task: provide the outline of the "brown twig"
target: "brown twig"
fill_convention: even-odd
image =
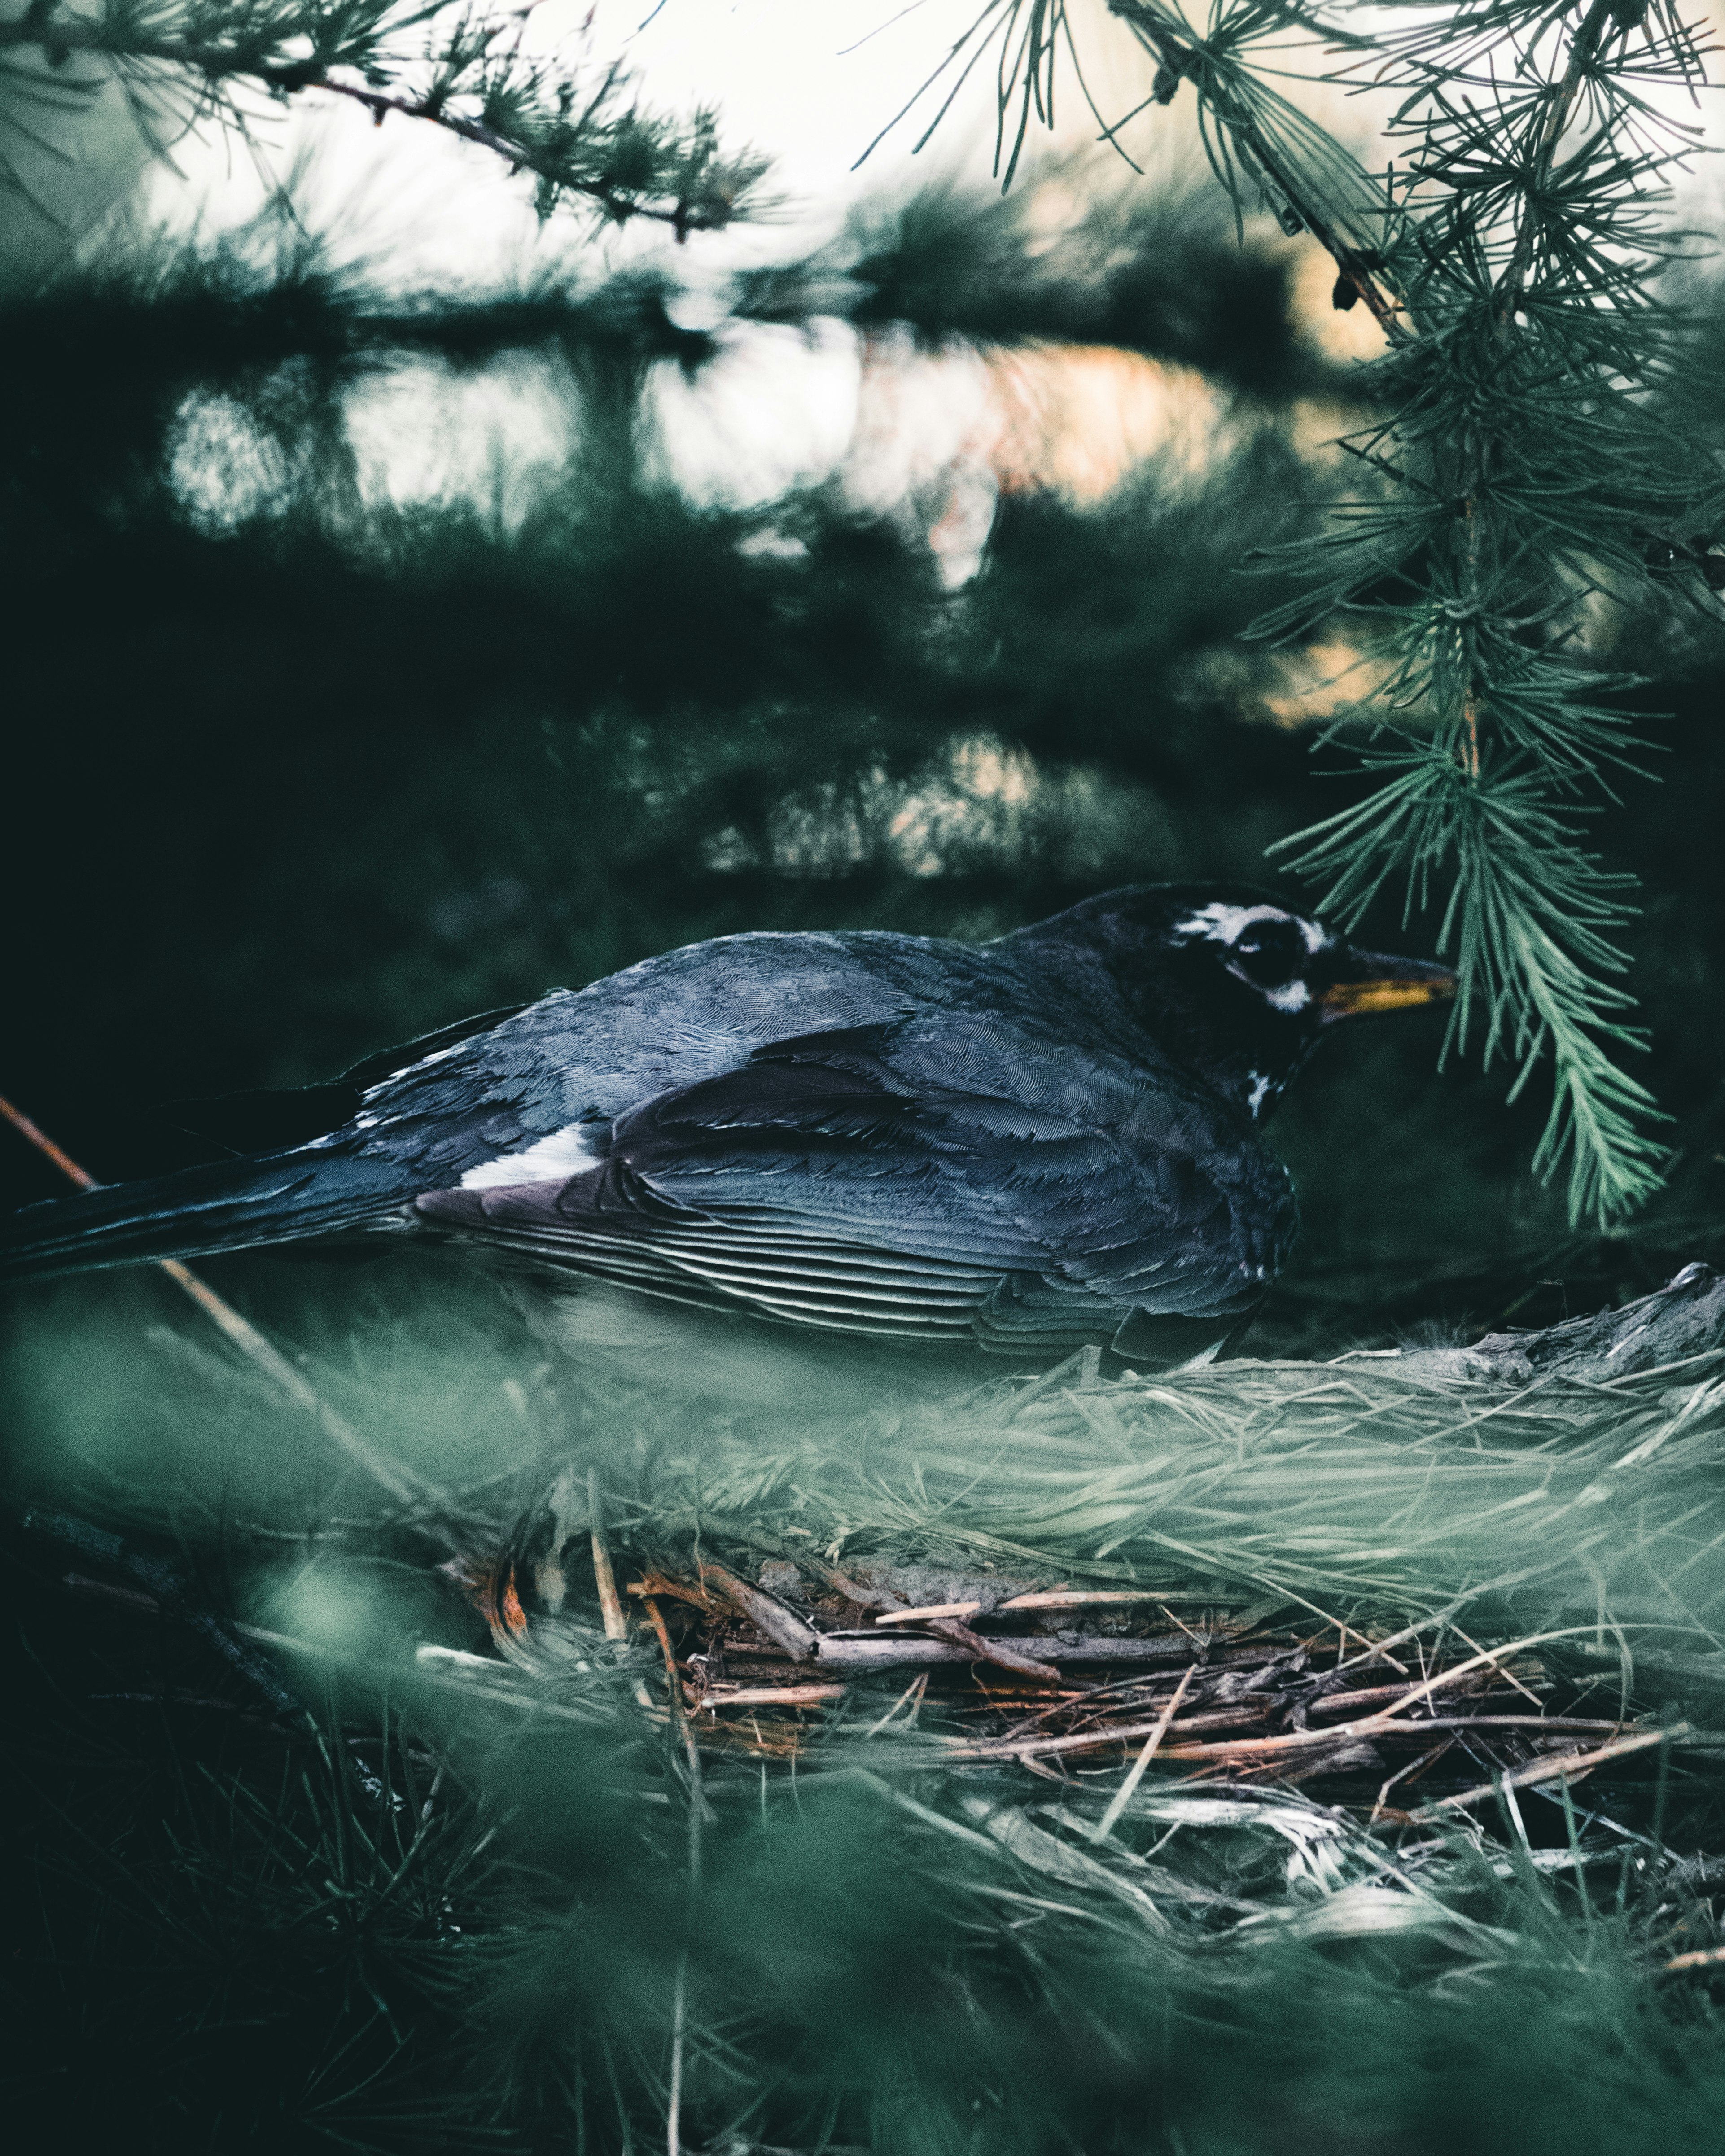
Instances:
[[[606,1639],[620,1642],[628,1637],[627,1619],[617,1592],[614,1573],[604,1536],[601,1498],[596,1469],[588,1471],[589,1517],[593,1562]]]
[[[1107,1606],[1160,1604],[1163,1597],[1153,1589],[1061,1589],[1025,1592],[995,1604],[986,1614],[1004,1614],[1008,1612],[1075,1610]],[[947,1618],[962,1619],[985,1611],[986,1604],[974,1600],[932,1605],[905,1605],[876,1613],[875,1622],[880,1627],[896,1626]]]
[[[939,1636],[923,1636],[897,1627],[883,1634],[822,1634],[814,1659],[826,1667],[858,1671],[987,1661],[1045,1681],[1060,1665],[1073,1662],[1151,1664],[1194,1659],[1190,1640],[1096,1635],[1068,1640],[1034,1635],[985,1639],[949,1620],[939,1620]],[[738,1648],[739,1652],[772,1659],[773,1648]]]
[[[1026,1645],[983,1638],[956,1616],[936,1615],[926,1609],[914,1612],[938,1640],[959,1650],[962,1659],[987,1661],[1038,1682],[1054,1681],[1048,1658],[1037,1658]],[[829,1566],[818,1567],[834,1586],[860,1607],[896,1616],[908,1614],[913,1608],[886,1589],[860,1584]],[[824,1658],[836,1660],[839,1657],[828,1656],[824,1640],[820,1650]]]
[[[1091,1840],[1097,1843],[1106,1840],[1136,1791],[1183,1701],[1195,1671],[1195,1664],[1184,1671],[1174,1692],[1091,1835]]]
[[[703,1559],[699,1562],[702,1584],[711,1581],[724,1598],[760,1632],[783,1649],[794,1661],[813,1659],[821,1646],[821,1635],[767,1593],[746,1583],[722,1566]]]
[[[1425,1718],[1413,1722],[1397,1721],[1382,1713],[1318,1729],[1291,1730],[1265,1737],[1236,1736],[1210,1742],[1184,1742],[1161,1746],[1159,1755],[1163,1759],[1249,1762],[1314,1748],[1386,1738],[1419,1741],[1430,1732],[1469,1730],[1489,1733],[1496,1731],[1616,1728],[1614,1722],[1568,1722],[1558,1717],[1476,1715]],[[1131,1741],[1149,1734],[1156,1724],[1140,1722],[1123,1726],[1104,1724],[1070,1736],[993,1740],[951,1745],[941,1755],[946,1760],[1010,1758],[1023,1753],[1054,1753],[1090,1749]],[[1170,1724],[1168,1734],[1225,1727],[1247,1719],[1245,1702],[1235,1707],[1201,1712]],[[1655,1732],[1640,1740],[1646,1743],[1689,1733],[1686,1724],[1670,1732]]]
[[[1493,1781],[1435,1801],[1411,1815],[1418,1821],[1431,1820],[1450,1811],[1466,1808],[1505,1791],[1552,1779],[1573,1778],[1610,1761],[1656,1745],[1676,1742],[1691,1733],[1687,1723],[1677,1722],[1666,1728],[1630,1734],[1589,1753],[1556,1754],[1497,1776]]]
[[[798,1707],[829,1703],[845,1697],[849,1688],[846,1685],[834,1683],[782,1686],[744,1686],[728,1691],[707,1691],[701,1695],[701,1707],[707,1711],[740,1707]]]
[[[643,1605],[660,1647],[666,1670],[671,1721],[681,1741],[695,1786],[698,1790],[700,1769],[698,1751],[689,1723],[682,1687],[682,1680],[662,1611],[655,1598],[644,1598]]]

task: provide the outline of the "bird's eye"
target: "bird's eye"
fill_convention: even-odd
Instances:
[[[1266,921],[1250,925],[1230,948],[1230,960],[1234,968],[1255,986],[1267,989],[1287,983],[1302,971],[1307,955],[1305,939],[1294,922]]]

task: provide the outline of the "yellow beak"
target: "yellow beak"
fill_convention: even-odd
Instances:
[[[1337,980],[1321,993],[1318,999],[1325,1023],[1348,1017],[1420,1007],[1454,998],[1456,978],[1450,968],[1422,962],[1378,957],[1377,953],[1357,953],[1361,969],[1358,977]]]

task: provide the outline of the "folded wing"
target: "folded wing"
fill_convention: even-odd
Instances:
[[[1260,1299],[1293,1226],[1286,1179],[1202,1088],[1173,1073],[1086,1072],[1081,1095],[1062,1085],[1057,1054],[1040,1057],[1034,1044],[984,1043],[956,1085],[937,1082],[915,1040],[890,1028],[860,1028],[776,1043],[724,1074],[656,1095],[608,1126],[602,1160],[570,1176],[424,1193],[413,1209],[426,1224],[512,1255],[680,1301],[845,1332],[1019,1348],[1106,1339],[1137,1313],[1231,1322]],[[942,1071],[955,1070],[950,1023],[939,1042]]]

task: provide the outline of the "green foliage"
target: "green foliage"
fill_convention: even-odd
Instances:
[[[614,2150],[665,2146],[672,2059],[680,2054],[682,2146],[1009,2151],[1286,2151],[1292,2121],[1319,2139],[1343,2105],[1363,2145],[1651,2151],[1704,2129],[1725,2077],[1711,1974],[1663,1967],[1719,1942],[1717,1852],[1725,1818],[1716,1744],[1626,1760],[1562,1794],[1534,1788],[1440,1827],[1367,1821],[1364,1800],[1235,1772],[1193,1785],[1189,1760],[1154,1765],[1100,1840],[1120,1760],[951,1763],[957,1695],[910,1701],[899,1670],[802,1717],[796,1763],[704,1745],[697,1772],[660,1714],[662,1666],[652,1634],[604,1639],[578,1503],[562,1608],[506,1661],[460,1662],[485,1635],[417,1532],[296,1415],[176,1324],[146,1340],[88,1282],[54,1296],[33,1364],[44,1446],[13,1477],[105,1511],[277,1636],[269,1649],[308,1711],[267,1709],[189,1635],[59,1580],[69,1557],[41,1523],[7,1546],[22,1656],[30,1884],[14,1943],[28,2017],[18,2087],[54,2092],[69,2145],[127,2123],[132,2145]],[[1422,1646],[1463,1651],[1555,1629],[1541,1653],[1608,1719],[1628,1708],[1717,1727],[1725,1420],[1714,1360],[1599,1386],[1558,1382],[1505,1400],[1377,1363],[1225,1365],[1147,1383],[1082,1378],[1019,1399],[1004,1385],[946,1408],[827,1414],[814,1394],[776,1427],[563,1366],[543,1368],[482,1289],[349,1287],[304,1366],[372,1438],[446,1479],[464,1550],[505,1548],[551,1487],[599,1483],[621,1573],[714,1559],[752,1576],[764,1548],[1159,1589],[1178,1616],[1289,1606],[1297,1635],[1423,1622]],[[1487,1779],[1464,1749],[1447,1763],[1464,1783]]]
[[[1518,1062],[1517,1088],[1548,1052],[1556,1091],[1537,1163],[1548,1177],[1566,1165],[1571,1218],[1614,1219],[1649,1196],[1661,1173],[1651,1096],[1614,1059],[1639,1040],[1625,1024],[1619,932],[1631,914],[1630,889],[1580,840],[1576,798],[1630,753],[1623,688],[1574,662],[1603,602],[1640,603],[1655,572],[1677,567],[1703,584],[1718,487],[1674,436],[1663,399],[1680,318],[1657,286],[1679,242],[1661,223],[1665,175],[1695,140],[1653,100],[1705,80],[1696,36],[1668,5],[1553,9],[1529,0],[1485,0],[1409,20],[1393,13],[1363,35],[1277,0],[1221,0],[1202,35],[1166,0],[1109,0],[1109,10],[1159,62],[1153,100],[1168,105],[1190,80],[1213,167],[1240,208],[1260,200],[1332,254],[1337,306],[1368,304],[1389,346],[1361,385],[1384,416],[1349,442],[1362,481],[1317,549],[1302,548],[1305,592],[1260,622],[1270,636],[1327,619],[1353,619],[1388,666],[1386,683],[1344,731],[1384,783],[1372,798],[1290,843],[1294,862],[1348,918],[1389,880],[1404,880],[1410,906],[1436,894],[1462,981],[1452,1037]],[[957,48],[974,60],[997,43],[1004,177],[1011,180],[1032,117],[1051,118],[1057,53],[1073,36],[1065,0],[995,0]],[[1314,75],[1382,87],[1399,100],[1384,129],[1385,169],[1372,174],[1262,76],[1301,37]]]
[[[619,223],[639,218],[670,225],[678,235],[722,228],[744,208],[766,169],[763,159],[721,150],[715,115],[704,110],[681,127],[653,114],[634,98],[619,64],[598,69],[523,50],[523,16],[500,7],[398,0],[103,0],[95,16],[72,13],[56,0],[33,0],[21,16],[0,25],[0,61],[15,102],[33,108],[40,127],[92,90],[64,72],[69,57],[92,54],[113,64],[146,137],[164,143],[195,120],[212,116],[244,136],[248,90],[284,100],[315,91],[353,100],[382,125],[392,115],[433,123],[530,174],[542,218],[571,201]],[[0,190],[23,183],[0,144]]]

